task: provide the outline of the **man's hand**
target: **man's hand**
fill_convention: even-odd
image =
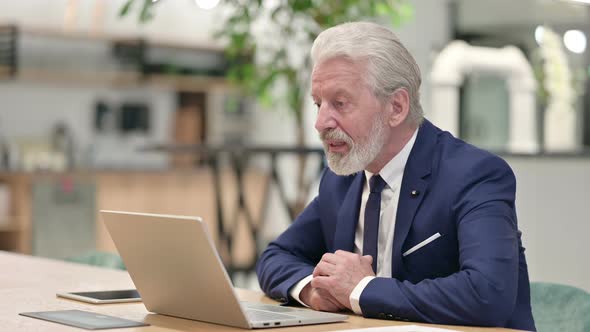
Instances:
[[[313,273],[313,278],[311,282],[311,286],[330,293],[339,303],[351,310],[350,295],[359,282],[365,277],[375,275],[372,269],[372,256],[364,256],[340,250],[332,254],[330,253],[324,254],[321,260],[317,265]]]
[[[313,288],[309,282],[302,290],[299,296],[300,300],[313,309],[319,311],[336,312],[341,311],[346,308],[338,302],[330,293],[322,289]]]

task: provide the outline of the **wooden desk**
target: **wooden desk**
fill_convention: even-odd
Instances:
[[[76,309],[90,311],[150,323],[150,327],[117,329],[122,332],[145,331],[244,331],[239,329],[149,313],[141,303],[95,305],[58,298],[54,295],[59,291],[81,291],[135,288],[127,272],[93,267],[10,253],[0,251],[0,331],[82,331],[84,330],[21,316],[17,313],[24,312]],[[273,329],[273,331],[290,332],[288,331],[314,332],[401,325],[409,323],[363,318],[351,315],[348,321],[341,323]],[[272,303],[273,301],[258,292],[239,289],[238,292],[241,299],[245,300]],[[462,331],[511,331],[507,329],[501,329],[448,326],[436,326]]]

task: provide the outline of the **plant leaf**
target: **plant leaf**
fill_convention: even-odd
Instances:
[[[130,9],[134,2],[134,0],[127,0],[127,1],[121,8],[119,12],[119,16],[121,17],[125,16],[129,13]]]
[[[152,4],[151,0],[144,0],[143,6],[140,15],[140,21],[141,23],[145,23],[149,21],[153,18],[152,8]]]

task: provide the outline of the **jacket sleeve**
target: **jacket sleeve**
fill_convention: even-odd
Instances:
[[[464,325],[495,326],[504,326],[513,312],[517,297],[519,258],[519,238],[514,207],[515,185],[514,175],[508,165],[500,158],[490,157],[482,160],[468,171],[455,193],[452,209],[456,224],[459,256],[459,271],[445,277],[424,280],[415,284],[391,278],[375,278],[367,286],[359,298],[364,317],[370,317]]]
[[[262,289],[268,296],[280,302],[286,303],[294,301],[288,294],[290,288],[300,280],[312,273],[315,266],[326,251],[326,247],[320,222],[319,203],[319,197],[316,197],[295,220],[287,230],[268,246],[259,259],[256,270],[259,282]]]

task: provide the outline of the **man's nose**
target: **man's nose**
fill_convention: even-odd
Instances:
[[[317,115],[315,126],[316,130],[321,134],[324,130],[336,128],[337,124],[328,107],[323,105],[322,104],[319,108]]]

